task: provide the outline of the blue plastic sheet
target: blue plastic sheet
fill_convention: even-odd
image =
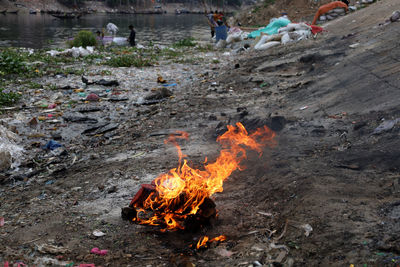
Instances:
[[[279,29],[282,27],[286,27],[291,22],[289,19],[281,17],[275,20],[270,23],[265,27],[261,29],[251,32],[248,36],[248,38],[255,38],[261,35],[261,33],[265,33],[269,35],[277,34]]]
[[[43,149],[52,150],[56,149],[57,148],[62,147],[62,145],[57,142],[53,140],[50,140],[44,147],[43,145]]]

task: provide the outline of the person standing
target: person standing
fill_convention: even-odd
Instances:
[[[133,48],[136,44],[135,41],[135,37],[136,33],[134,29],[133,25],[129,25],[130,33],[130,37],[129,35],[128,41]]]
[[[207,19],[207,21],[210,27],[211,34],[211,38],[213,38],[215,34],[215,27],[217,26],[215,21],[214,20],[212,11],[210,11],[207,15],[207,12],[205,11]]]

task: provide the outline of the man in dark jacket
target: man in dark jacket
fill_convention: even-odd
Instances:
[[[128,41],[132,47],[136,45],[135,42],[135,37],[136,33],[134,29],[133,25],[129,25],[129,28],[131,32],[130,33],[130,37],[129,35]]]

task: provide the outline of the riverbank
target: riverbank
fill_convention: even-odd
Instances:
[[[251,51],[235,54],[229,50],[216,50],[209,45],[185,46],[186,41],[172,48],[152,47],[138,51],[130,48],[102,51],[86,58],[46,57],[43,52],[23,52],[32,67],[6,80],[3,87],[21,92],[21,99],[13,108],[3,109],[2,124],[21,139],[14,142],[26,150],[18,170],[5,171],[1,173],[0,204],[4,224],[1,228],[0,261],[35,263],[51,262],[55,265],[90,263],[103,266],[222,266],[255,266],[275,264],[311,266],[354,265],[392,266],[399,258],[399,155],[400,111],[397,103],[400,95],[398,35],[398,22],[384,24],[396,7],[396,0],[387,0],[327,23],[325,32],[312,39],[273,48],[266,51]],[[220,149],[215,140],[229,125],[239,121],[250,131],[265,124],[277,133],[277,145],[264,151],[262,157],[249,158],[243,171],[234,173],[224,184],[224,191],[215,196],[219,219],[212,226],[195,233],[181,232],[160,233],[156,228],[131,224],[121,219],[120,208],[126,206],[143,183],[149,183],[159,174],[177,166],[174,148],[164,144],[164,138],[179,129],[189,132],[189,140],[182,143],[183,152],[198,167],[206,157],[212,162]],[[228,240],[199,251],[187,247],[204,235],[212,237],[225,234]],[[54,140],[63,146],[54,150],[44,149],[49,140]],[[107,255],[102,256],[89,253],[95,247],[108,250]],[[163,84],[157,82],[159,75],[167,81]]]
[[[201,5],[194,5],[190,3],[184,4],[173,3],[165,4],[153,4],[150,2],[139,5],[124,5],[112,7],[111,6],[107,6],[105,2],[93,1],[85,1],[78,7],[69,7],[64,5],[57,1],[49,0],[36,1],[22,0],[15,2],[7,0],[0,1],[0,11],[7,13],[29,14],[35,12],[41,13],[56,14],[70,13],[71,12],[86,14],[99,13],[104,13],[137,14],[162,14],[167,13],[172,14],[179,13],[204,14],[204,7]],[[229,6],[223,7],[223,8],[215,6],[206,7],[213,10],[223,10],[227,13],[231,13],[237,9],[237,7]]]

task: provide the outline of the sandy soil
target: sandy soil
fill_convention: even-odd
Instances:
[[[45,257],[78,263],[93,263],[104,266],[262,266],[350,266],[396,266],[399,261],[400,176],[399,123],[379,134],[373,134],[376,127],[386,120],[399,118],[400,75],[399,22],[380,26],[398,6],[397,0],[386,0],[331,22],[326,27],[328,31],[317,38],[265,52],[252,52],[236,56],[219,56],[221,62],[194,67],[195,74],[174,91],[174,98],[149,107],[132,106],[112,138],[95,137],[72,149],[78,157],[78,161],[55,172],[42,172],[15,184],[7,179],[0,189],[0,209],[6,223],[1,229],[0,262],[21,260],[25,263],[43,262]],[[163,144],[165,135],[177,129],[189,132],[191,138],[181,146],[194,164],[199,166],[206,155],[212,160],[219,153],[215,138],[224,131],[226,125],[241,121],[250,130],[266,124],[277,133],[278,146],[266,150],[261,158],[254,155],[249,158],[246,169],[233,174],[224,185],[224,191],[215,196],[219,216],[214,225],[194,233],[180,232],[161,233],[154,228],[132,224],[120,218],[120,208],[127,205],[142,183],[147,183],[161,173],[177,165],[174,149]],[[204,234],[209,236],[226,235],[228,240],[203,251],[194,251],[188,247]],[[68,252],[40,253],[37,247],[43,244],[51,244],[67,248]],[[88,252],[94,247],[110,250],[107,256],[96,256]],[[168,75],[168,68],[159,67],[148,80],[153,80],[157,73]],[[91,233],[96,229],[106,232],[105,236],[96,238]],[[50,179],[56,181],[48,186],[44,183]],[[312,229],[309,235],[305,234],[310,225]]]

